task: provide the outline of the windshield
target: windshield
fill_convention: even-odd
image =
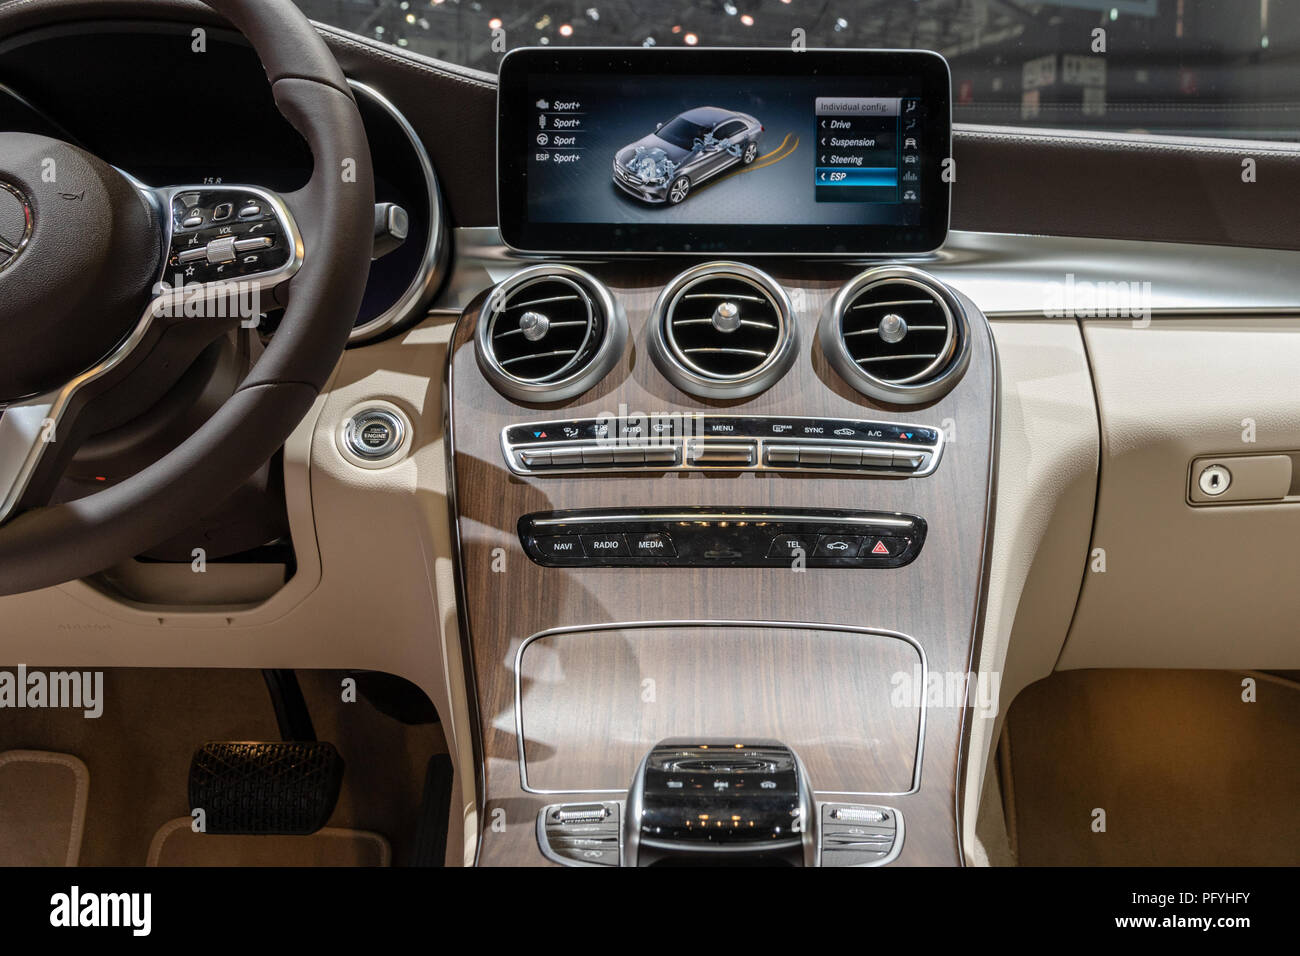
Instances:
[[[425,55],[492,72],[506,50],[521,46],[564,45],[887,47],[932,49],[946,56],[952,66],[955,122],[1295,140],[1300,139],[1300,0],[860,0],[837,2],[822,0],[588,0],[296,0],[312,18]]]
[[[697,139],[702,139],[707,131],[706,128],[690,122],[681,117],[677,117],[658,130],[656,135],[667,142],[680,148],[688,150],[692,148]]]

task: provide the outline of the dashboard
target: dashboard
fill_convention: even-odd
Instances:
[[[659,741],[737,739],[777,755],[807,813],[867,815],[889,833],[868,858],[811,847],[822,866],[973,863],[978,802],[1006,706],[1020,688],[1058,668],[1298,666],[1290,630],[1300,602],[1278,583],[1274,556],[1292,548],[1300,490],[1300,429],[1294,415],[1296,252],[1281,249],[1283,229],[1245,192],[1213,216],[1145,216],[1169,179],[1187,187],[1240,164],[1234,149],[1204,145],[1143,153],[1126,140],[1072,144],[1086,162],[1047,136],[951,128],[947,66],[932,53],[521,49],[504,58],[499,81],[324,29],[353,84],[375,156],[377,198],[410,214],[408,240],[375,262],[351,349],[276,465],[289,559],[249,553],[194,584],[182,549],[44,594],[5,599],[19,653],[32,660],[48,649],[104,666],[341,666],[404,674],[426,691],[444,717],[459,772],[464,863],[574,865],[568,819],[596,826],[598,866],[630,862],[617,830],[638,790],[663,808]],[[189,55],[187,24],[113,21],[28,33],[0,44],[0,125],[70,138],[147,183],[255,183],[290,192],[311,174],[306,146],[276,112],[257,62],[238,36],[213,29],[206,60]],[[1003,698],[982,715],[960,700],[894,694],[899,673],[913,689],[998,674]],[[1101,155],[1127,181],[1085,205],[1037,193],[1057,167],[1069,182],[1086,183]],[[1140,295],[1133,316],[1061,296],[1122,281]],[[1214,467],[1269,477],[1221,497],[1198,492],[1200,473]],[[1235,603],[1204,547],[1210,532],[1234,565]],[[52,57],[75,59],[113,84],[45,68]],[[151,63],[149,72],[105,68],[110,59]],[[1245,418],[1261,424],[1258,443],[1244,443]]]

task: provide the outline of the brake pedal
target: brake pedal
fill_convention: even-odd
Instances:
[[[191,810],[203,810],[204,831],[211,834],[246,835],[309,835],[325,826],[338,800],[345,763],[331,742],[209,742],[195,752],[190,767],[188,789]]]

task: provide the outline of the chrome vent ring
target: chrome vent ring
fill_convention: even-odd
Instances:
[[[674,385],[692,395],[708,398],[748,397],[766,389],[785,373],[796,355],[797,334],[791,303],[785,290],[766,273],[738,262],[712,262],[695,267],[674,278],[656,299],[649,325],[649,351],[657,366]]]
[[[965,311],[953,292],[929,275],[911,267],[899,266],[867,270],[845,285],[828,304],[819,325],[819,339],[823,353],[845,381],[862,394],[886,403],[908,405],[936,401],[954,386],[970,361],[970,327]]]
[[[540,265],[519,271],[492,289],[481,308],[476,329],[476,352],[481,370],[501,393],[520,401],[545,402],[566,400],[587,391],[606,375],[621,358],[627,341],[627,323],[622,309],[605,286],[585,271],[568,266]]]

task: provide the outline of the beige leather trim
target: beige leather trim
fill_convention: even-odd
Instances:
[[[996,706],[972,714],[962,813],[962,839],[968,865],[988,865],[988,855],[976,835],[981,793],[1002,721],[1013,698],[1024,687],[1052,672],[1069,627],[1087,554],[1097,473],[1098,429],[1094,397],[1080,329],[1075,321],[991,321],[1000,364],[1000,438],[996,511],[983,637],[977,671],[999,677]]]
[[[379,867],[388,867],[392,865],[391,845],[385,837],[376,833],[346,828],[325,827],[308,837],[303,837],[298,839],[329,840],[343,840],[373,844]],[[146,863],[147,867],[158,867],[168,839],[178,833],[189,832],[193,822],[191,817],[182,817],[171,820],[162,825],[151,840]],[[213,839],[222,839],[219,835]]]
[[[6,765],[26,763],[56,765],[72,773],[75,789],[72,811],[72,818],[69,822],[68,841],[63,866],[74,867],[78,865],[83,839],[90,778],[88,769],[83,761],[74,755],[34,750],[11,750],[0,754],[0,778]]]
[[[110,668],[119,667],[369,669],[402,676],[423,688],[439,711],[455,766],[460,812],[453,813],[447,861],[454,866],[471,859],[475,835],[472,740],[455,619],[443,433],[442,389],[451,325],[431,320],[398,337],[346,352],[308,421],[295,434],[286,453],[286,485],[291,497],[295,545],[305,566],[283,591],[257,607],[186,611],[129,607],[79,583],[0,599],[0,666],[36,661],[46,667]],[[415,427],[410,454],[389,468],[362,469],[345,460],[334,437],[347,410],[376,398],[402,407]]]
[[[1103,456],[1092,549],[1104,549],[1106,571],[1087,573],[1075,619],[1059,668],[1117,667],[1290,669],[1300,667],[1300,646],[1295,623],[1300,616],[1300,590],[1295,584],[1300,567],[1300,501],[1196,507],[1186,500],[1191,460],[1212,455],[1267,455],[1300,450],[1300,319],[1157,320],[1144,328],[1122,321],[1085,321],[1084,333],[1095,378],[1101,421]]]

